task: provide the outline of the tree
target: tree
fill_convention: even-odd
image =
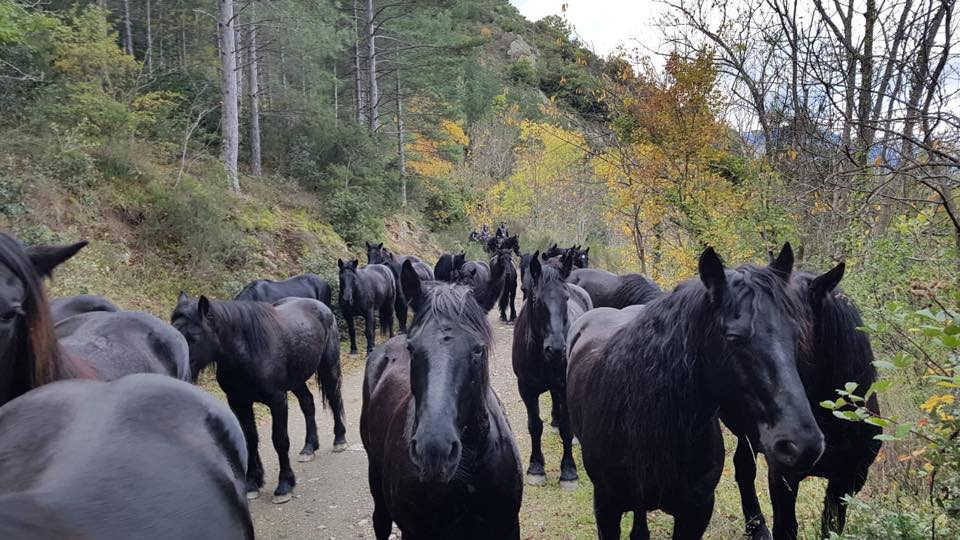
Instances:
[[[258,54],[256,8],[256,2],[252,1],[250,5],[250,25],[248,31],[248,46],[249,52],[248,67],[248,83],[247,87],[250,104],[250,132],[251,172],[253,176],[262,176],[260,117],[260,105],[258,63]]]
[[[227,177],[231,186],[236,193],[240,193],[238,166],[239,140],[239,125],[236,38],[235,29],[236,22],[233,0],[218,0],[219,8],[218,31],[220,44],[221,74],[221,120],[222,157]]]

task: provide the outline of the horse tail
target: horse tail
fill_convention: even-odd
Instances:
[[[378,321],[381,335],[385,336],[389,334],[388,327],[392,326],[393,318],[397,308],[396,297],[395,301],[381,306],[378,310]]]
[[[642,275],[638,274],[628,274],[621,277],[621,283],[613,296],[617,301],[616,309],[621,309],[628,306],[645,304],[657,298],[663,294],[661,289],[656,283]]]
[[[320,391],[321,407],[329,405],[331,409],[336,410],[342,407],[342,402],[336,403],[330,400],[340,400],[340,392],[342,380],[341,373],[339,340],[340,339],[335,321],[330,330],[330,334],[326,343],[316,375],[317,385]]]

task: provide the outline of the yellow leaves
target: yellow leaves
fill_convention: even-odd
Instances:
[[[446,159],[441,151],[442,147],[452,145],[469,146],[469,139],[462,127],[452,121],[444,120],[441,124],[440,137],[437,139],[429,137],[421,133],[415,134],[411,143],[406,146],[411,156],[407,163],[407,167],[413,172],[428,179],[446,176],[453,172],[455,165],[452,161]]]
[[[929,413],[943,405],[948,405],[953,404],[956,397],[950,394],[938,395],[934,394],[928,398],[928,400],[920,406],[921,409]]]
[[[442,123],[443,128],[453,142],[460,145],[465,146],[469,145],[469,138],[466,134],[461,126],[453,122],[444,120]]]

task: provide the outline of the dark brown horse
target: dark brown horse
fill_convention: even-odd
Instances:
[[[387,266],[380,264],[369,264],[359,269],[357,259],[347,262],[338,259],[339,275],[339,304],[342,314],[346,321],[350,340],[350,354],[357,354],[356,335],[354,317],[363,317],[367,353],[374,348],[376,323],[379,318],[381,335],[393,336],[393,318],[395,307],[396,286],[393,274]]]
[[[539,395],[550,391],[553,417],[557,423],[563,445],[560,480],[560,486],[571,489],[577,485],[578,475],[572,453],[572,434],[568,422],[566,391],[566,339],[569,328],[579,317],[592,308],[588,295],[580,288],[562,281],[562,270],[541,262],[535,253],[529,268],[532,285],[529,297],[524,303],[515,326],[512,353],[512,365],[518,381],[519,391],[526,407],[532,447],[527,479],[532,485],[541,485],[546,482],[544,458],[541,448],[543,425],[539,410]],[[572,264],[572,258],[567,257],[567,265]]]
[[[409,261],[402,268],[402,284],[415,315],[408,334],[397,337],[380,346],[368,357],[364,379],[360,432],[369,457],[369,483],[374,502],[373,524],[378,540],[390,538],[391,524],[395,522],[405,538],[519,539],[519,511],[523,489],[520,456],[500,401],[489,384],[488,359],[493,335],[486,316],[499,295],[504,268],[496,263],[490,280],[477,289],[439,282],[422,282]]]
[[[64,352],[56,340],[42,278],[85,245],[24,249],[16,240],[0,232],[0,520],[0,538],[58,539],[63,538],[253,538],[253,528],[243,493],[246,451],[238,421],[222,403],[191,385],[166,376],[133,374],[111,383],[69,379],[93,378],[97,374],[87,361],[76,359]]]
[[[642,307],[594,309],[579,319],[569,331],[568,399],[571,425],[581,444],[584,466],[594,484],[594,509],[600,540],[619,539],[622,513],[635,512],[631,538],[649,539],[646,513],[658,508],[674,516],[674,539],[701,539],[713,511],[715,489],[722,472],[724,453],[718,413],[721,403],[741,403],[751,426],[755,426],[773,467],[782,471],[805,471],[814,465],[824,450],[824,439],[813,415],[797,370],[797,352],[809,346],[810,321],[804,302],[789,285],[794,261],[789,244],[769,267],[742,266],[734,270],[726,270],[711,247],[702,254],[699,264],[700,279],[691,280]]]
[[[303,274],[280,281],[276,281],[265,279],[258,279],[248,284],[235,296],[234,300],[243,301],[255,301],[273,303],[288,297],[310,298],[318,300],[331,307],[332,290],[328,282],[315,274]]]
[[[780,471],[771,466],[769,473],[769,483],[774,515],[773,538],[791,540],[797,539],[796,500],[800,481],[809,476],[825,477],[828,481],[821,523],[821,538],[829,537],[831,531],[842,533],[845,524],[846,510],[845,496],[855,495],[864,485],[870,467],[880,450],[881,442],[873,438],[883,430],[866,423],[841,420],[818,403],[836,398],[835,390],[850,382],[856,383],[861,394],[876,380],[871,346],[867,335],[860,330],[863,324],[856,306],[841,292],[835,290],[845,271],[842,264],[819,276],[804,272],[795,274],[791,283],[799,296],[809,302],[813,319],[812,348],[805,349],[798,361],[799,372],[818,425],[825,436],[826,446],[823,455],[812,469],[800,472]],[[721,420],[739,437],[734,462],[749,537],[758,540],[766,539],[771,536],[760,508],[754,483],[756,474],[756,452],[766,452],[757,430],[750,425],[747,415],[740,407],[731,406],[721,409]],[[875,414],[879,414],[879,407],[874,395],[864,405]]]

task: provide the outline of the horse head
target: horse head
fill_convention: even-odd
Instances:
[[[437,282],[423,283],[410,262],[405,260],[401,272],[401,283],[405,297],[409,299],[415,316],[406,337],[410,366],[410,382],[415,406],[413,430],[409,447],[410,460],[418,467],[420,480],[426,482],[448,482],[454,475],[460,464],[465,438],[479,435],[474,433],[485,421],[484,401],[489,379],[487,362],[492,333],[486,318],[486,313],[474,298],[474,292],[468,287]]]

